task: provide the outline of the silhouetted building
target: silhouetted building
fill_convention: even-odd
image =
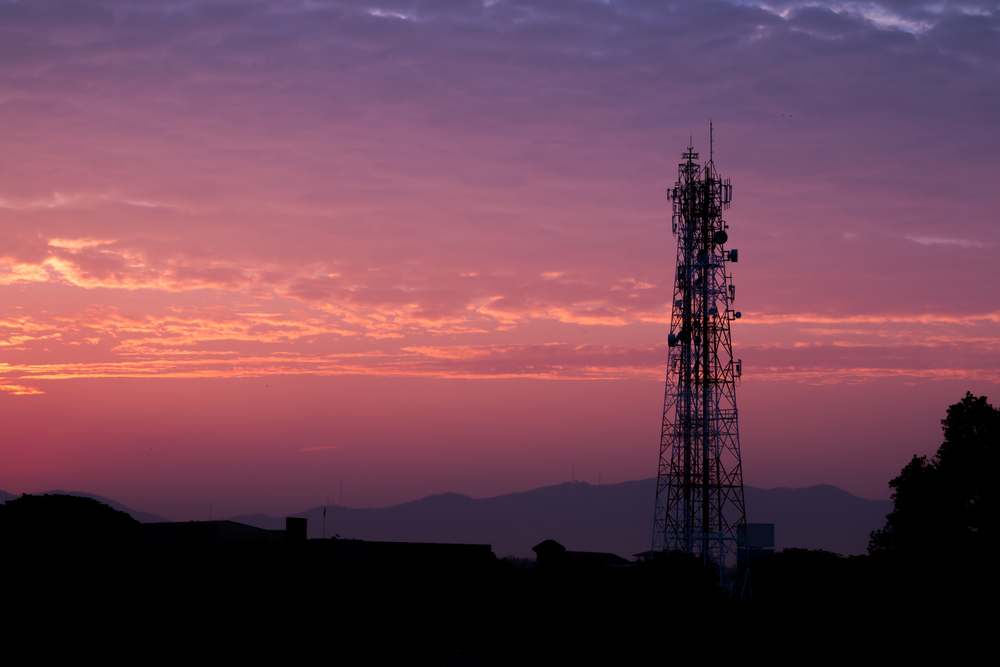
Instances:
[[[402,565],[422,567],[431,566],[476,566],[496,561],[490,545],[395,542],[381,542],[347,539],[307,539],[307,519],[298,517],[286,517],[286,530],[268,530],[230,521],[172,522],[141,525],[146,545],[155,551],[183,554],[226,557],[258,553],[296,553],[341,565],[376,565],[385,566]]]
[[[774,523],[749,523],[739,528],[737,535],[739,548],[749,556],[768,556],[774,553],[775,540],[774,535]]]
[[[284,540],[291,542],[304,542],[307,538],[307,519],[298,517],[286,517],[286,527],[284,533]]]
[[[541,569],[591,569],[596,568],[630,566],[634,564],[612,553],[576,551],[568,551],[564,546],[552,539],[548,539],[533,547],[533,551],[537,554],[537,566]]]

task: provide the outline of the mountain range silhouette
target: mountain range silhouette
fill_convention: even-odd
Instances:
[[[443,493],[385,508],[363,509],[327,506],[326,538],[338,533],[341,537],[368,540],[491,544],[497,556],[533,557],[532,547],[547,539],[555,540],[573,550],[607,552],[626,557],[650,549],[655,478],[594,486],[585,482],[572,482],[478,500],[458,493]],[[887,514],[892,510],[892,501],[863,499],[831,485],[818,485],[804,488],[744,489],[749,523],[774,523],[776,548],[822,549],[845,555],[865,554],[870,532],[884,526]],[[137,511],[107,498],[81,492],[56,491],[46,493],[87,496],[126,512],[143,523],[168,521],[159,515]],[[266,529],[283,530],[286,518],[255,514],[232,516],[230,520]],[[290,516],[307,518],[309,538],[320,538],[323,531],[323,506],[317,506]],[[16,497],[4,493],[4,499]]]
[[[444,493],[385,508],[361,509],[327,506],[326,534],[358,539],[492,544],[497,556],[534,557],[531,548],[546,539],[553,539],[573,550],[607,552],[626,557],[650,549],[655,478],[594,486],[585,482],[572,482],[478,500],[458,493]],[[775,524],[776,548],[823,549],[845,555],[866,553],[870,532],[884,526],[887,514],[892,511],[892,501],[863,499],[828,484],[803,488],[745,489],[748,522]],[[231,517],[232,520],[268,529],[281,529],[284,519],[258,514]],[[320,538],[323,524],[322,505],[294,515],[309,519],[309,538]]]

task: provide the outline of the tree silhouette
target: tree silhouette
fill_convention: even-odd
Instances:
[[[142,542],[140,523],[126,513],[116,510],[94,499],[60,494],[38,496],[25,494],[0,506],[0,533],[9,551],[24,553],[44,552],[61,553],[85,551],[92,553],[96,551],[115,550]]]
[[[870,534],[869,553],[903,556],[958,557],[985,556],[995,543],[997,515],[995,472],[1000,441],[1000,411],[987,403],[986,398],[967,394],[960,402],[949,407],[946,418],[942,420],[944,441],[933,458],[915,456],[890,483],[894,505],[884,528]]]

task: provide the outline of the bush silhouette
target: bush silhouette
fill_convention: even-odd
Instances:
[[[141,540],[140,523],[129,515],[90,498],[66,495],[51,495],[35,496],[27,494],[0,506],[0,531],[7,545],[14,551],[29,552],[56,548],[60,551],[103,551],[136,544]]]

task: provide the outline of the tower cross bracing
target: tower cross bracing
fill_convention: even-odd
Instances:
[[[673,205],[672,230],[678,241],[673,296],[655,509],[653,551],[676,550],[701,557],[705,564],[717,566],[721,584],[731,591],[732,583],[727,576],[727,566],[743,559],[737,543],[746,523],[735,388],[741,375],[741,362],[733,359],[730,323],[742,315],[733,309],[736,290],[727,268],[739,258],[736,250],[726,250],[728,226],[721,216],[731,203],[732,189],[729,179],[722,180],[715,169],[713,153],[704,165],[698,164],[699,156],[690,145],[682,155],[677,182],[667,193]]]

